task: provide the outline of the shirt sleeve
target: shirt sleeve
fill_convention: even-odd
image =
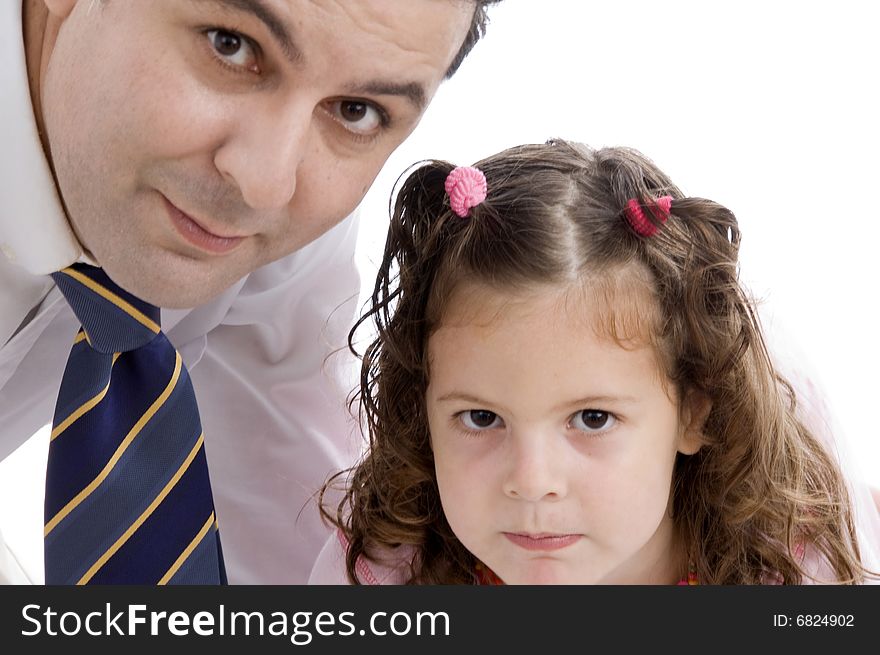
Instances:
[[[205,351],[191,371],[200,409],[219,529],[230,584],[304,584],[331,531],[321,520],[315,496],[329,475],[352,465],[360,451],[361,440],[357,423],[348,411],[346,399],[354,383],[354,362],[345,345],[352,324],[360,287],[354,256],[357,228],[357,217],[350,217],[322,237],[292,255],[255,271],[248,277],[220,324],[208,333]]]
[[[0,585],[5,585],[14,584],[18,585],[31,584],[31,581],[18,561],[3,539],[2,531],[0,531]]]
[[[329,536],[320,552],[310,574],[308,581],[308,585],[350,585],[346,569],[344,538],[338,531]]]

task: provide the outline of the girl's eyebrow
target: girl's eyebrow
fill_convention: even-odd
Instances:
[[[471,394],[460,392],[451,392],[437,398],[437,402],[446,402],[459,401],[471,403],[475,405],[481,405],[486,406],[494,404]]]
[[[622,395],[591,395],[562,403],[554,408],[554,412],[568,408],[579,407],[588,408],[592,406],[612,404],[614,405],[638,403],[640,399],[634,396]]]
[[[577,407],[588,407],[596,405],[614,404],[618,405],[623,404],[633,404],[638,403],[640,399],[634,396],[622,395],[591,395],[570,401],[566,401],[554,407],[553,411],[559,411],[563,409]],[[498,404],[468,393],[453,391],[437,398],[437,402],[465,402],[470,403],[476,406],[497,406]]]
[[[485,409],[502,415],[510,415],[511,412],[509,407],[500,402],[494,401],[490,401],[469,393],[458,391],[452,391],[437,398],[437,403],[452,402],[463,402],[468,404],[473,408]]]

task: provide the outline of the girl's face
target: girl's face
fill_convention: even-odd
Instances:
[[[596,334],[596,306],[586,293],[569,293],[556,288],[505,296],[481,286],[457,291],[439,329],[428,340],[430,379],[427,395],[427,409],[439,489],[446,518],[461,543],[508,584],[661,584],[677,582],[684,575],[687,562],[681,562],[669,513],[673,467],[677,452],[692,454],[701,446],[699,427],[705,412],[680,407],[649,346],[626,348]]]

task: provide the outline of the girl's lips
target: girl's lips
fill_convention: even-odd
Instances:
[[[560,534],[542,533],[536,534],[503,532],[504,536],[517,545],[527,550],[538,551],[551,551],[561,549],[569,546],[575,543],[583,537],[579,534]]]
[[[242,236],[225,237],[217,235],[210,232],[190,216],[179,209],[163,196],[164,203],[172,223],[179,234],[189,243],[206,252],[213,254],[226,254],[235,249],[246,238]]]

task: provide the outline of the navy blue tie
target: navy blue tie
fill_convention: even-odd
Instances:
[[[193,386],[179,354],[160,329],[160,310],[123,291],[99,268],[78,264],[52,275],[83,327],[74,341],[59,391],[50,443],[45,496],[45,558],[46,584],[224,584],[226,580],[205,455],[204,442]]]

